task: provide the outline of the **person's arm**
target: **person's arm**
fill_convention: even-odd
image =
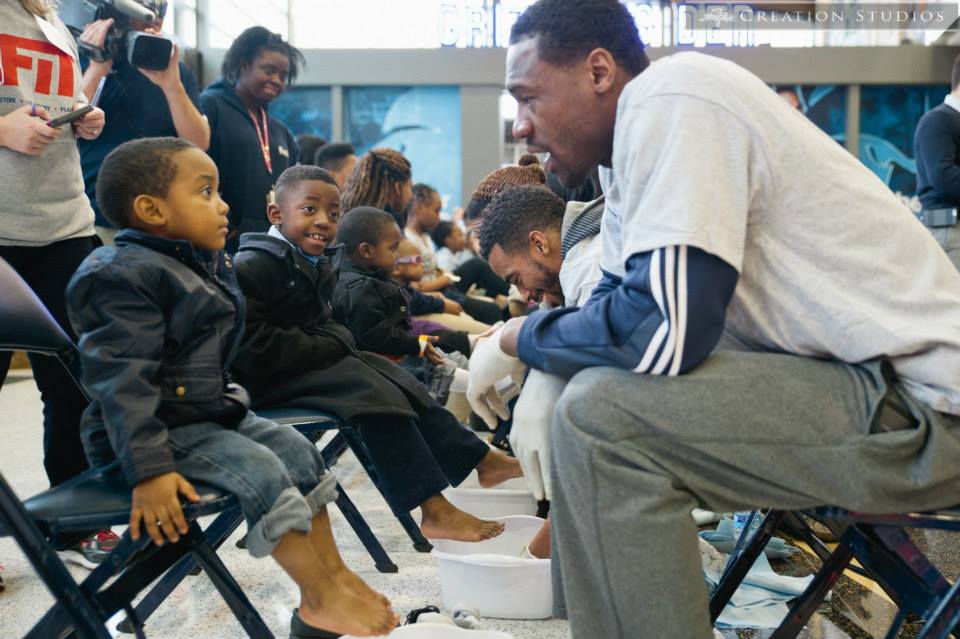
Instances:
[[[960,205],[960,167],[957,163],[957,154],[960,141],[952,131],[946,114],[937,113],[935,118],[929,118],[917,131],[917,145],[928,171],[928,177],[938,197],[951,202],[956,205]]]
[[[48,113],[42,107],[26,105],[11,112],[4,116],[0,116],[0,147],[5,147],[23,154],[36,156],[41,155],[46,147],[60,135],[61,129],[54,128],[47,125],[46,121],[51,119]]]
[[[444,273],[432,279],[424,279],[417,283],[418,290],[425,292],[439,292],[451,285],[453,283],[447,274]]]
[[[520,360],[537,369],[567,377],[586,367],[607,366],[630,369],[638,373],[678,375],[691,370],[711,352],[722,334],[726,310],[738,280],[737,271],[717,257],[693,247],[671,246],[635,255],[628,260],[626,275],[622,280],[607,273],[585,307],[535,313],[528,317],[519,333],[517,351]]]
[[[426,315],[436,313],[443,313],[445,306],[443,299],[426,295],[411,287],[407,289],[410,297],[410,314],[414,316]]]
[[[275,371],[282,365],[284,373],[292,375],[322,367],[337,362],[347,354],[347,348],[344,342],[351,343],[353,338],[348,334],[339,338],[327,333],[311,334],[297,326],[283,328],[272,322],[270,311],[273,304],[271,282],[257,277],[256,269],[243,260],[235,260],[236,270],[239,284],[246,298],[246,318],[244,335],[234,366],[248,377],[254,377]]]
[[[159,71],[139,68],[139,71],[162,90],[167,101],[178,137],[188,140],[204,151],[209,148],[211,131],[210,125],[197,107],[199,101],[196,81],[191,72],[181,76],[179,53],[179,47],[174,44],[170,62],[165,70]]]
[[[109,74],[112,69],[113,61],[109,59],[101,63],[89,59],[81,79],[81,90],[88,101],[92,102],[101,79]],[[97,20],[87,25],[78,39],[82,42],[103,49],[107,34],[114,23],[114,18],[103,20]]]
[[[166,328],[160,290],[147,273],[132,281],[121,269],[110,266],[88,270],[83,265],[67,288],[67,299],[71,322],[78,335],[83,384],[93,399],[99,402],[108,437],[131,487],[154,477],[175,471],[173,454],[168,444],[168,432],[164,423],[155,416],[163,394],[157,380],[161,362]]]

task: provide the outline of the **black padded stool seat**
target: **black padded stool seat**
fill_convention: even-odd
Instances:
[[[293,407],[278,407],[276,408],[267,408],[253,411],[259,416],[284,425],[313,424],[325,426],[332,430],[340,425],[339,419],[335,416],[312,409]]]
[[[128,524],[131,510],[131,490],[120,471],[119,464],[113,464],[102,469],[88,471],[56,487],[24,501],[25,507],[39,527],[48,534],[109,527]],[[235,497],[198,483],[195,487],[202,500],[196,504],[184,503],[184,514],[188,521],[196,517],[218,513],[235,505]]]

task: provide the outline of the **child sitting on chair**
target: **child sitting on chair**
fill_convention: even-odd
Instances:
[[[423,257],[419,248],[408,239],[402,239],[398,247],[398,254],[393,280],[400,285],[407,302],[409,331],[415,335],[429,335],[438,337],[434,344],[443,351],[448,353],[456,351],[469,358],[471,351],[471,342],[476,341],[465,331],[455,331],[422,316],[445,312],[444,308],[447,301],[438,293],[424,293],[415,288],[415,284],[421,281],[424,272]]]
[[[330,306],[342,249],[333,245],[340,216],[340,194],[334,177],[326,171],[309,165],[288,168],[276,183],[276,203],[269,205],[270,232],[243,234],[235,263],[240,286],[247,299],[247,328],[233,370],[238,380],[250,389],[255,406],[292,405],[330,412],[358,429],[382,481],[383,494],[397,513],[421,507],[424,536],[476,542],[500,534],[503,524],[480,520],[453,507],[440,492],[449,485],[458,485],[475,468],[483,484],[490,486],[519,475],[518,461],[491,449],[428,396],[426,388],[398,366],[356,344],[349,330],[335,321]],[[398,232],[393,217],[383,213]]]
[[[92,466],[102,466],[116,459],[132,489],[131,537],[137,541],[144,532],[158,545],[179,540],[188,530],[181,504],[200,500],[191,482],[199,482],[236,495],[248,525],[247,548],[254,557],[272,556],[299,587],[301,600],[293,620],[317,636],[344,634],[367,636],[385,634],[398,622],[390,604],[344,565],[333,540],[326,505],[336,498],[336,478],[326,470],[318,450],[293,428],[262,419],[248,409],[249,399],[243,388],[230,382],[227,370],[243,335],[244,303],[229,256],[224,253],[228,207],[218,195],[218,168],[202,150],[179,138],[145,138],[120,145],[105,159],[98,178],[97,197],[104,214],[119,230],[115,247],[99,247],[83,262],[67,288],[69,315],[79,337],[83,383],[92,398],[82,424],[84,446]]]

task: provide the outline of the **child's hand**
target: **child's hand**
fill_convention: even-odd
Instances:
[[[443,355],[435,348],[431,342],[427,342],[423,352],[423,357],[427,358],[432,363],[439,366],[443,365],[444,361]],[[433,337],[434,342],[437,338]]]
[[[455,301],[444,298],[444,313],[459,315],[463,313],[463,308],[460,304]]]
[[[175,544],[179,539],[181,534],[186,534],[188,529],[179,500],[181,494],[194,504],[200,499],[192,485],[180,473],[170,472],[150,478],[139,483],[133,488],[133,502],[129,525],[132,539],[139,540],[141,519],[148,535],[158,546],[162,546],[166,538]]]

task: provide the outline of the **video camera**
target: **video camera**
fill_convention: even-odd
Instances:
[[[133,66],[150,70],[165,70],[170,62],[173,43],[169,39],[141,31],[134,30],[131,25],[131,19],[146,23],[152,23],[164,16],[167,8],[167,0],[61,0],[58,11],[60,18],[75,36],[79,36],[87,25],[97,20],[113,18],[115,22],[108,32],[103,49],[79,41],[79,49],[91,59],[98,62],[125,57]]]

